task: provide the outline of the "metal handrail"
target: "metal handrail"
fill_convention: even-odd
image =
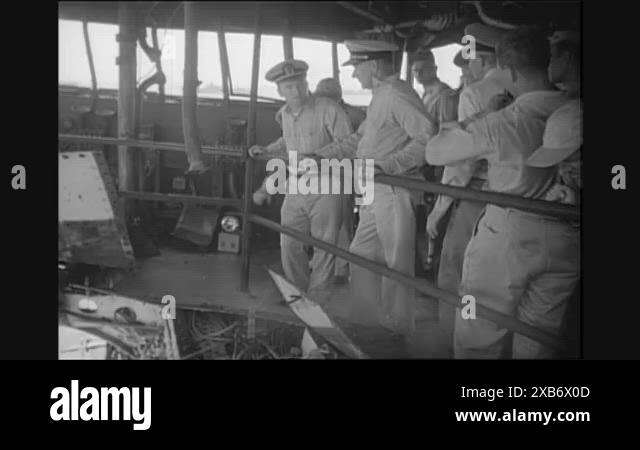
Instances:
[[[59,141],[78,143],[90,143],[102,145],[121,146],[126,146],[142,148],[149,148],[159,150],[186,152],[184,143],[162,142],[145,140],[104,137],[96,137],[66,134],[59,134]],[[202,145],[202,154],[215,155],[224,155],[245,158],[247,154],[242,147],[224,146],[208,146]]]
[[[380,174],[374,177],[374,181],[390,185],[437,194],[441,194],[460,199],[491,204],[504,207],[510,207],[539,214],[574,220],[580,220],[580,209],[575,206],[542,200],[526,198],[516,195],[451,186],[439,183],[406,177]]]
[[[234,199],[214,197],[209,197],[189,195],[179,194],[171,194],[150,192],[132,191],[118,191],[119,195],[125,198],[153,201],[174,202],[208,205],[223,206],[231,206],[241,208],[241,201],[238,199]]]
[[[441,194],[460,199],[493,204],[504,207],[511,207],[530,212],[573,220],[580,220],[580,209],[576,206],[542,200],[525,198],[517,195],[463,188],[408,177],[380,174],[375,176],[374,180],[382,183],[430,193]],[[143,148],[151,148],[162,150],[186,152],[184,144],[176,143],[102,137],[83,136],[67,134],[59,134],[59,140],[80,143],[91,143],[107,145],[125,145]],[[220,146],[202,146],[202,154],[225,155],[246,158],[245,150],[239,148]]]
[[[438,288],[424,279],[415,278],[392,269],[384,265],[362,257],[323,241],[314,238],[292,228],[283,226],[275,222],[255,214],[249,214],[249,220],[270,229],[290,236],[305,243],[321,249],[341,258],[378,274],[395,280],[411,287],[422,293],[441,300],[455,307],[460,307],[460,297],[453,293]],[[510,330],[544,344],[556,350],[563,351],[567,349],[567,343],[560,340],[557,336],[529,325],[513,317],[496,311],[480,304],[476,304],[477,315]]]

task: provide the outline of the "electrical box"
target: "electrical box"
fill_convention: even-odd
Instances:
[[[239,253],[240,249],[240,234],[223,232],[221,231],[218,236],[218,249],[220,252],[235,253]]]

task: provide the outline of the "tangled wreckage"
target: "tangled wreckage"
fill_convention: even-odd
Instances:
[[[437,289],[427,276],[410,277],[280,225],[278,203],[255,207],[251,194],[265,176],[264,164],[247,156],[247,148],[258,142],[272,142],[281,132],[273,118],[283,102],[258,95],[262,36],[281,36],[284,57],[293,59],[294,39],[313,39],[329,44],[334,78],[339,79],[338,43],[350,38],[384,39],[398,44],[407,59],[415,51],[461,42],[465,26],[476,21],[507,30],[523,24],[576,27],[581,15],[578,2],[486,2],[470,1],[388,2],[358,2],[59,2],[59,20],[81,22],[92,87],[59,85],[59,324],[88,332],[108,342],[108,359],[234,359],[443,357],[441,339],[430,305],[439,299],[458,303],[457,295]],[[283,233],[413,287],[421,294],[423,323],[413,342],[405,342],[385,330],[353,322],[347,315],[348,300],[344,286],[336,285],[322,292],[304,294],[280,275],[279,234]],[[444,194],[573,218],[579,215],[575,208],[496,193],[476,192],[390,176],[378,176],[376,181],[437,194]],[[94,23],[116,25],[118,89],[100,88],[88,26]],[[182,96],[165,91],[167,78],[157,34],[167,28],[184,30],[184,83]],[[220,98],[199,97],[198,60],[212,56],[198,52],[198,31],[217,32],[217,63],[222,79]],[[507,328],[562,350],[566,357],[576,356],[577,330],[560,339],[505,315],[479,307],[478,314]],[[230,33],[250,33],[252,41],[250,92],[235,90],[226,37]],[[142,58],[152,65],[154,73],[141,80],[137,70]],[[206,170],[198,172],[188,162],[199,161]],[[411,83],[410,59],[404,77]]]

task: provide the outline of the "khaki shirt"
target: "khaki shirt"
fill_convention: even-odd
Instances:
[[[424,146],[435,132],[435,124],[428,119],[421,100],[413,89],[395,75],[386,79],[374,89],[372,99],[367,111],[366,118],[359,128],[357,132],[345,139],[330,145],[318,152],[320,156],[328,158],[371,158],[385,173],[397,175],[404,174],[418,174],[418,169],[425,164]]]
[[[337,103],[329,98],[310,96],[301,109],[294,115],[288,106],[284,105],[276,114],[276,121],[280,124],[283,131],[283,136],[273,143],[267,146],[268,154],[284,154],[288,152],[296,152],[300,154],[311,154],[335,140],[347,137],[353,133],[349,118],[346,113]]]
[[[446,84],[439,80],[433,85],[426,89],[423,95],[422,100],[427,113],[432,120],[438,124],[449,121],[457,120],[458,114],[458,93]]]
[[[463,121],[471,116],[484,110],[493,96],[504,92],[504,88],[496,76],[496,69],[491,69],[482,79],[468,86],[462,90],[459,96],[458,109],[458,120]],[[487,180],[487,162],[483,160],[478,161],[472,160],[461,161],[456,164],[445,166],[440,183],[453,186],[464,187],[468,186],[472,178],[483,180]],[[451,197],[440,195],[437,201],[436,208],[443,214],[449,207],[453,201]],[[475,185],[479,188],[483,181],[478,181]]]
[[[493,191],[518,195],[524,197],[542,199],[550,187],[554,184],[556,168],[535,168],[526,165],[526,160],[542,143],[546,120],[554,111],[568,100],[562,93],[555,91],[535,91],[521,95],[509,106],[470,123],[465,131],[458,126],[444,127],[439,134],[429,142],[427,153],[432,149],[445,156],[447,149],[454,147],[465,149],[464,153],[488,160],[489,166],[489,189]]]
[[[364,111],[357,107],[356,107],[343,102],[340,104],[346,112],[350,120],[353,130],[356,131],[365,119],[366,115]]]

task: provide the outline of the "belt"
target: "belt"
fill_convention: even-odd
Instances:
[[[501,207],[494,205],[490,204],[486,206],[486,213],[493,213],[506,216],[508,214],[513,214],[518,217],[526,219],[538,220],[542,220],[554,222],[563,222],[571,225],[575,227],[580,227],[580,222],[571,221],[567,219],[553,216],[540,214],[522,210],[510,207]]]

